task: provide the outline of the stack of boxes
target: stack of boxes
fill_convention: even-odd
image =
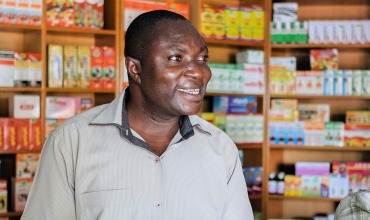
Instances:
[[[82,0],[62,0],[58,1],[48,0],[46,2],[46,25],[54,27],[78,27],[98,29],[102,29],[104,25],[104,0],[88,0],[90,1]]]
[[[298,4],[293,2],[289,3],[282,3],[273,3],[273,21],[271,24],[271,43],[308,43],[308,22],[304,21],[298,21],[298,15],[297,17],[298,8]]]
[[[273,21],[271,24],[271,43],[299,43],[326,44],[364,44],[370,42],[370,20],[320,20],[298,21],[297,10],[298,12],[298,4],[293,2],[287,3],[282,3],[273,3]]]
[[[368,189],[370,186],[370,162],[343,162],[335,161],[331,163],[327,162],[302,162],[300,161],[295,163],[294,167],[295,169],[294,173],[285,175],[284,179],[285,185],[284,196],[311,197],[337,198],[341,199],[348,195],[351,192],[356,192],[362,189]]]
[[[30,153],[26,154],[16,154],[16,174],[15,178],[12,178],[12,210],[17,212],[21,212],[24,210],[31,186],[35,175],[39,160],[39,154],[35,153]]]
[[[188,4],[176,3],[172,1],[162,2],[149,1],[137,0],[125,0],[124,3],[124,30],[127,30],[128,27],[133,20],[142,13],[154,10],[167,10],[172,11],[181,15],[188,19],[189,19],[190,15],[190,9]]]
[[[0,3],[0,23],[12,24],[29,25],[34,25],[39,26],[41,25],[42,7],[42,0],[2,0]]]
[[[48,50],[48,87],[53,88],[89,88],[100,89],[104,88],[109,89],[114,89],[116,85],[116,55],[115,48],[111,47],[100,47],[94,46],[90,47],[84,46],[73,46],[49,45]]]
[[[270,84],[271,94],[288,94],[311,95],[336,95],[340,96],[357,95],[370,95],[370,87],[368,86],[370,82],[370,70],[342,70],[338,69],[338,49],[312,49],[310,52],[310,63],[312,71],[296,71],[296,57],[272,57],[270,61],[271,66],[270,77]]]
[[[237,143],[262,143],[263,139],[263,116],[255,113],[257,113],[257,98],[255,97],[222,96],[215,96],[213,100],[213,109],[212,113],[201,113],[201,117],[212,123],[228,134],[233,141]]]
[[[37,53],[28,53],[8,51],[0,51],[0,87],[41,87],[42,72],[41,59],[41,54]]]
[[[241,40],[256,41],[261,42],[264,38],[264,31],[265,13],[263,8],[259,6],[245,7],[224,6],[220,7],[215,7],[208,5],[202,5],[201,22],[201,26],[200,31],[203,37],[211,39],[220,39]]]
[[[15,95],[13,99],[11,99],[10,104],[10,118],[0,118],[0,151],[10,151],[33,150],[40,150],[42,146],[42,137],[40,113],[40,97],[37,95]]]
[[[330,106],[327,104],[298,104],[297,99],[273,99],[270,112],[270,121],[269,125],[270,133],[270,143],[273,145],[290,145],[297,146],[301,145],[308,146],[363,147],[370,147],[370,111],[348,111],[346,114],[346,123],[339,121],[330,121]]]

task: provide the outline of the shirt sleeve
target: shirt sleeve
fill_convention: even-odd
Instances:
[[[67,220],[76,220],[75,211],[74,186],[73,175],[73,165],[72,154],[63,147],[62,134],[51,133],[44,144],[39,163],[29,196],[21,220]]]
[[[227,163],[227,167],[229,174],[227,189],[227,198],[224,209],[222,220],[253,220],[253,213],[250,202],[248,196],[247,188],[243,174],[241,164],[236,146],[232,143],[233,147],[234,146],[229,154],[229,162]]]

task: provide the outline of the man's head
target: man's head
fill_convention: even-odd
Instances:
[[[201,109],[201,102],[205,92],[206,86],[210,78],[211,74],[210,70],[207,64],[208,53],[208,49],[202,37],[192,24],[182,16],[169,11],[159,10],[145,13],[137,17],[131,24],[126,33],[125,51],[127,72],[129,77],[130,91],[146,111],[156,115],[160,114],[164,117],[170,117],[184,115],[196,114]]]
[[[158,30],[155,28],[158,22],[165,21],[180,21],[189,22],[186,18],[179,14],[164,10],[157,10],[144,13],[135,18],[128,28],[125,35],[125,44],[124,55],[132,57],[141,60],[142,57],[144,57],[148,49],[152,43],[158,36]],[[159,30],[164,32],[167,30]]]

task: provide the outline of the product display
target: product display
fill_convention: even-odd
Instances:
[[[174,0],[103,0],[90,1],[80,0],[44,1],[0,0],[0,66],[0,150],[1,172],[0,189],[0,213],[10,219],[18,218],[23,210],[35,170],[28,160],[24,160],[22,169],[17,163],[20,154],[40,153],[42,146],[50,131],[68,118],[94,106],[110,102],[128,83],[124,60],[124,42],[125,30],[134,18],[147,11],[157,9],[170,10],[184,15],[201,33],[207,44],[209,52],[208,64],[212,72],[212,77],[208,85],[200,116],[228,134],[238,146],[250,199],[256,219],[292,219],[297,218],[330,219],[337,203],[350,192],[369,187],[369,168],[370,126],[369,122],[370,78],[369,59],[370,29],[369,2],[360,0],[343,4],[334,0],[328,0],[327,5],[317,1],[287,2],[272,0],[258,1]]]

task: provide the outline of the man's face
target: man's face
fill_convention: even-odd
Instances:
[[[146,108],[158,114],[162,114],[165,117],[196,114],[200,111],[202,99],[203,99],[207,84],[211,76],[211,72],[207,64],[208,50],[203,40],[195,29],[189,23],[182,21],[162,21],[157,24],[157,31],[158,35],[149,48],[142,60],[141,85],[142,90],[146,103]]]

